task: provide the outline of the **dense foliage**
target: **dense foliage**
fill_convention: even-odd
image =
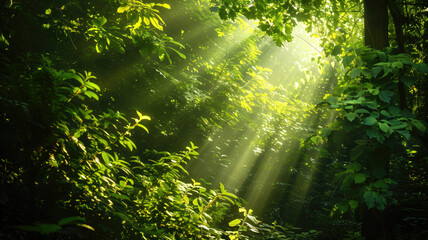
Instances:
[[[114,0],[79,1],[24,1],[1,1],[0,47],[0,105],[0,164],[1,168],[0,239],[364,239],[420,239],[428,235],[426,179],[427,143],[428,5],[423,1],[379,0],[375,2],[385,7],[386,14],[371,15],[369,1],[302,0],[298,1],[205,0],[156,1]],[[307,42],[297,43],[299,22],[306,24],[306,30],[319,40],[320,47]],[[372,24],[384,21],[386,16],[386,26],[376,26],[376,32],[386,31],[386,39],[373,33]],[[317,50],[317,56],[300,56],[308,44]]]

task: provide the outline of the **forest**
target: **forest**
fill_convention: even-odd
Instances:
[[[348,239],[363,240],[428,240],[428,0],[45,0],[0,0],[0,240],[73,240],[102,239],[191,240],[195,239],[238,240]]]

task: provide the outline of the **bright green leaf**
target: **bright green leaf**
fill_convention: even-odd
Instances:
[[[132,6],[128,5],[126,6],[122,6],[117,9],[117,13],[123,13],[129,10],[131,7]]]
[[[236,220],[231,220],[233,221],[229,222],[229,226],[232,227],[234,227],[240,224],[241,222],[241,220],[239,219],[234,219]]]

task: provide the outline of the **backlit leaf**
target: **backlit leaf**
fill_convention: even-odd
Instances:
[[[232,227],[234,227],[240,224],[241,222],[241,220],[239,219],[234,219],[236,220],[231,220],[233,221],[229,222],[229,226]]]
[[[117,13],[123,13],[129,10],[131,7],[132,6],[128,5],[126,6],[122,6],[117,9]]]

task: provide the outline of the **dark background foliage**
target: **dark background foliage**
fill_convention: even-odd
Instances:
[[[123,0],[72,1],[45,0],[41,1],[1,1],[0,30],[0,133],[1,186],[0,209],[0,239],[365,239],[422,239],[427,236],[427,134],[427,62],[428,26],[426,1],[310,1],[251,1],[247,0],[179,1],[152,2]],[[311,43],[303,32],[301,23],[319,42]],[[372,14],[372,2],[386,14]]]

